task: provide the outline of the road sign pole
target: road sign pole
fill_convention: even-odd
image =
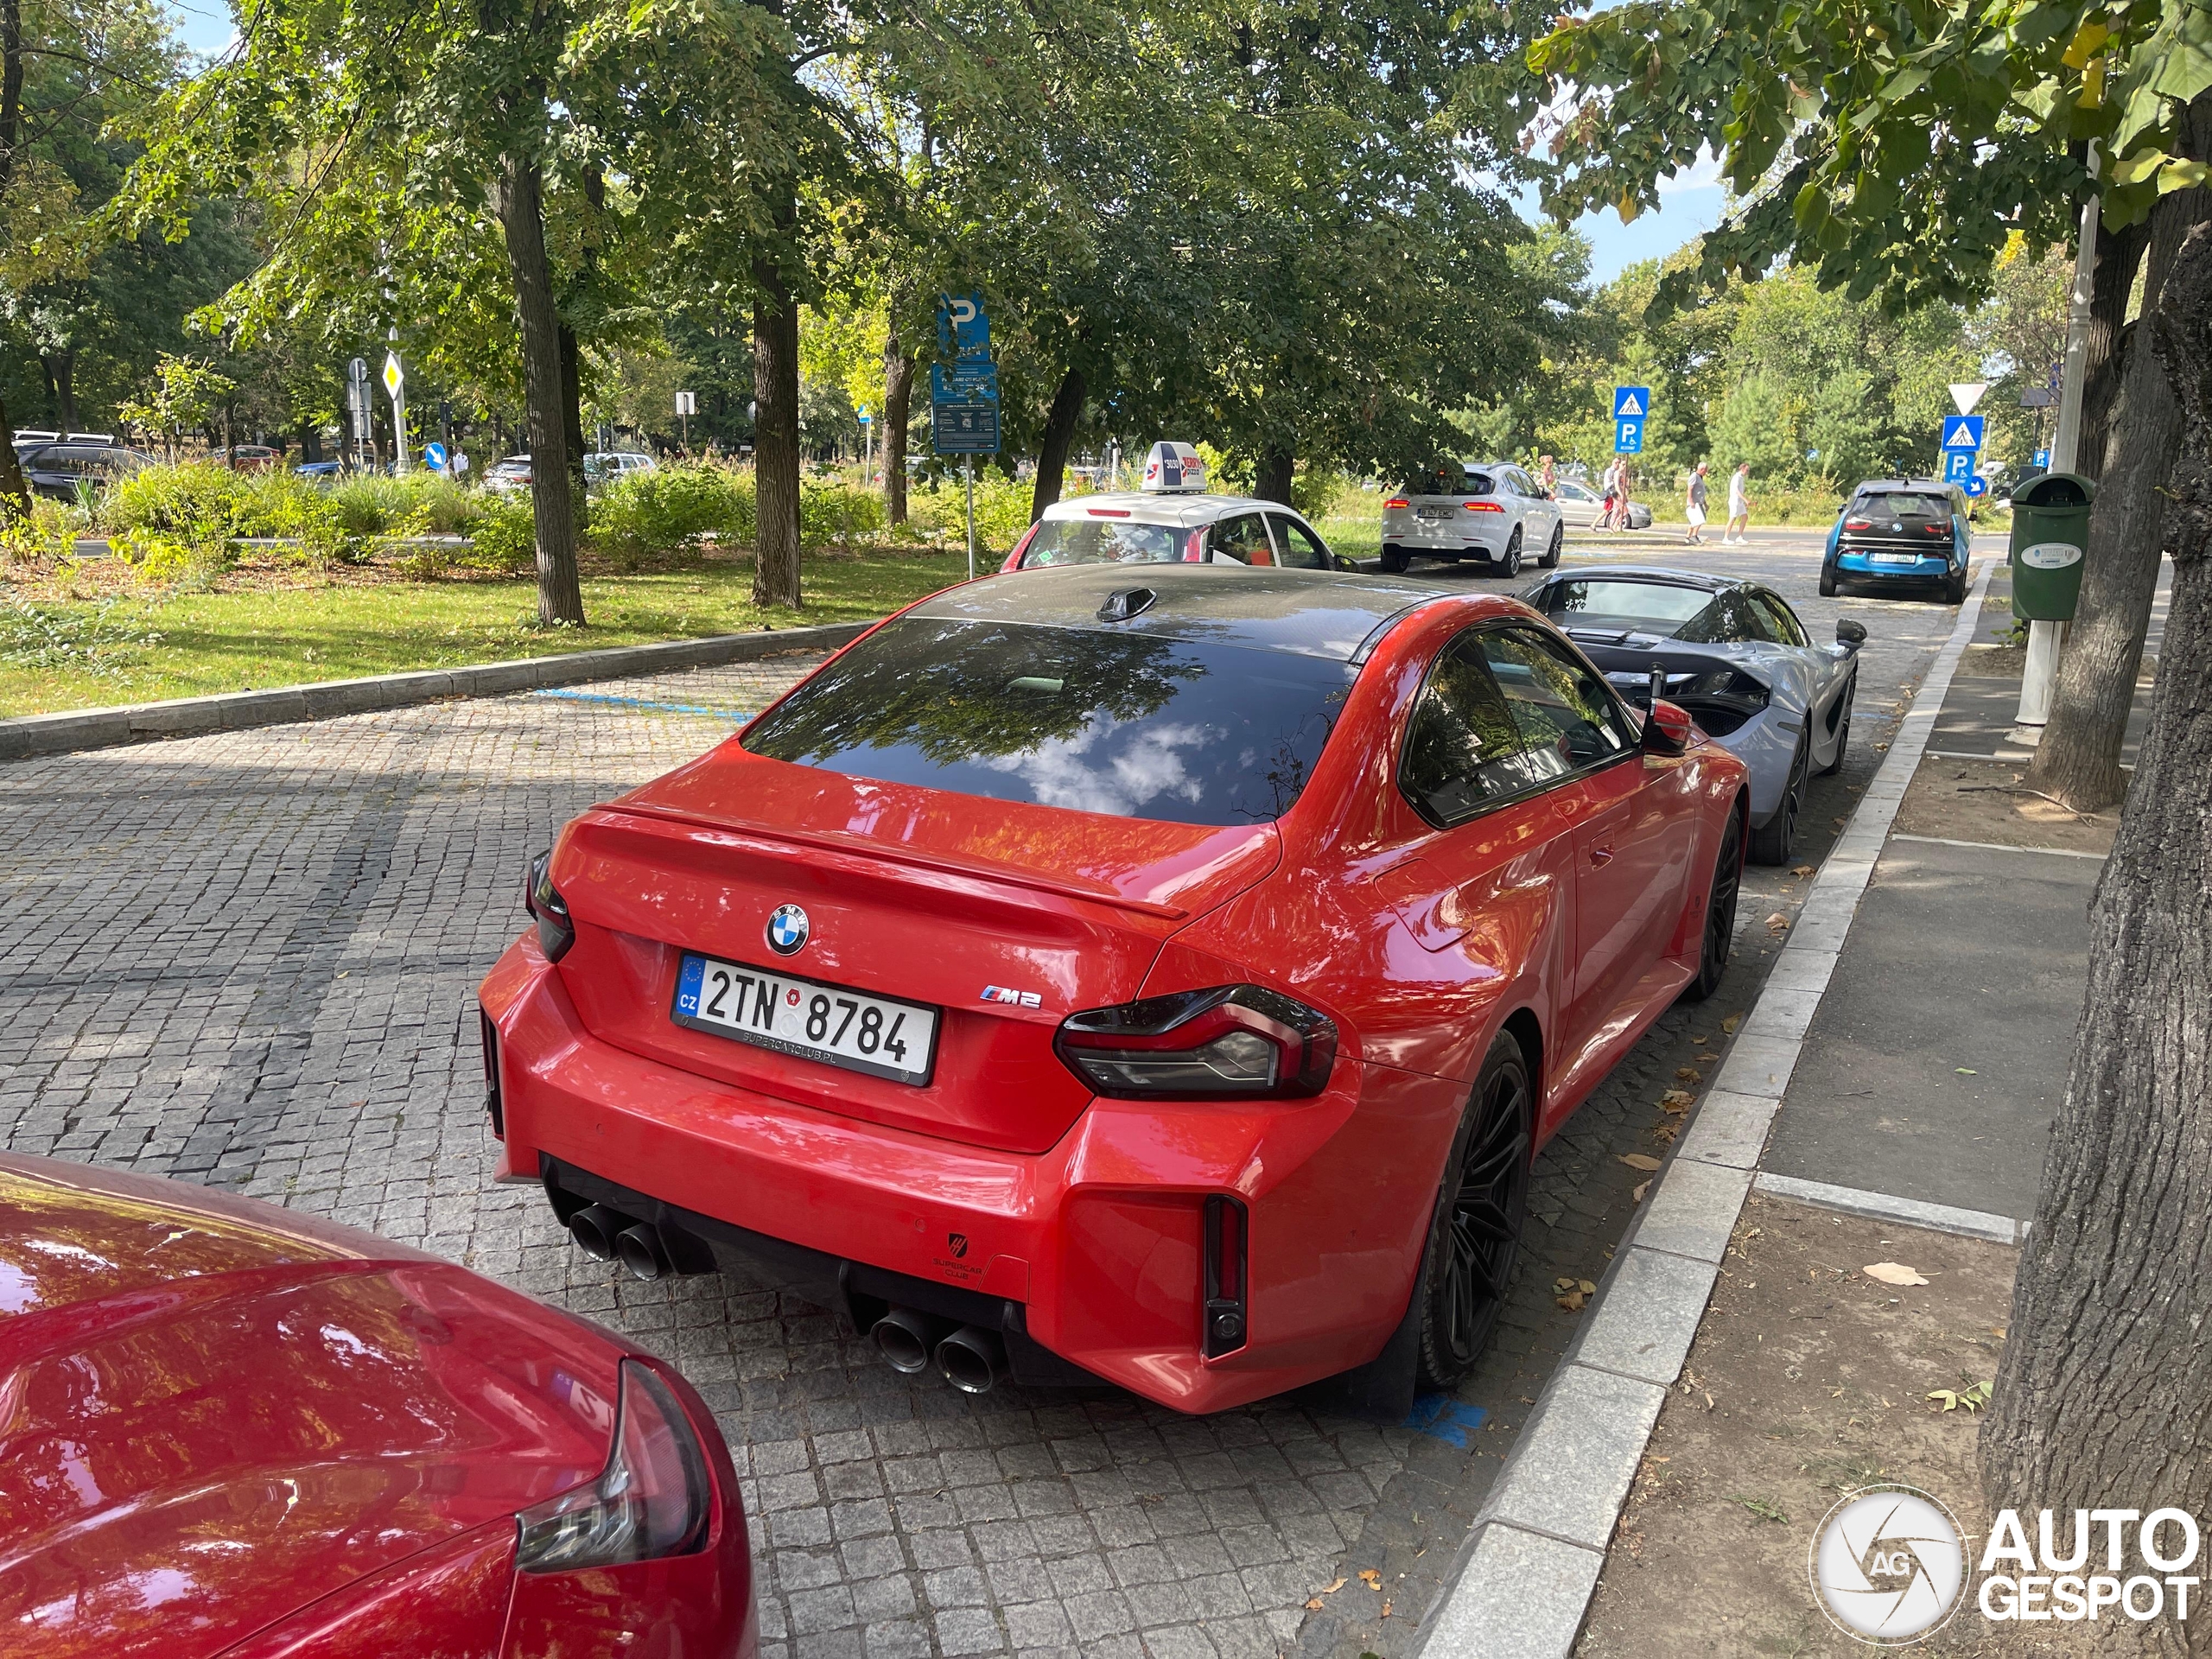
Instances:
[[[975,460],[972,454],[966,457],[965,480],[965,493],[966,534],[969,581],[974,580],[976,574],[976,548],[974,508]]]

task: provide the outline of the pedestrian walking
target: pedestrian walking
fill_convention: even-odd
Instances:
[[[1700,461],[1695,467],[1688,481],[1686,500],[1686,514],[1688,528],[1684,539],[1688,544],[1702,544],[1702,530],[1707,517],[1707,463]]]
[[[1550,498],[1555,494],[1557,483],[1556,468],[1554,457],[1546,454],[1540,457],[1536,471],[1536,480],[1546,497]]]
[[[1731,477],[1729,487],[1728,518],[1724,529],[1723,545],[1745,544],[1747,539],[1748,522],[1751,508],[1748,494],[1749,462],[1739,463]]]

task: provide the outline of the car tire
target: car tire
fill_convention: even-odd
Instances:
[[[1838,591],[1838,581],[1834,569],[1824,564],[1820,573],[1818,582],[1818,592],[1821,597],[1836,597]]]
[[[1528,1062],[1516,1037],[1502,1032],[1490,1049],[1447,1154],[1414,1300],[1419,1318],[1416,1389],[1425,1393],[1454,1389],[1480,1356],[1497,1323],[1510,1289],[1523,1230],[1531,1172],[1533,1094]]]
[[[1945,602],[1955,606],[1962,604],[1966,597],[1967,589],[1966,575],[1961,571],[1953,575],[1947,579],[1944,587]]]
[[[1408,556],[1402,549],[1385,545],[1381,550],[1378,560],[1378,569],[1385,574],[1402,574],[1408,569]]]
[[[1802,808],[1805,788],[1809,778],[1810,729],[1802,733],[1792,761],[1789,779],[1780,803],[1764,825],[1753,829],[1751,845],[1751,861],[1774,867],[1788,863],[1794,850],[1796,824]]]
[[[1834,775],[1841,770],[1846,758],[1856,688],[1856,675],[1854,671],[1842,695],[1840,711],[1838,718],[1834,750],[1830,760],[1820,769],[1820,776]]]
[[[1563,542],[1563,522],[1554,524],[1545,552],[1539,561],[1539,568],[1549,569],[1558,566],[1561,555]]]
[[[1681,1001],[1704,1001],[1717,992],[1730,959],[1735,927],[1735,914],[1739,894],[1743,851],[1738,817],[1732,806],[1715,862],[1707,901],[1698,976],[1681,993]]]
[[[1497,562],[1499,569],[1508,579],[1518,576],[1522,568],[1522,530],[1517,524],[1510,534],[1504,552]]]

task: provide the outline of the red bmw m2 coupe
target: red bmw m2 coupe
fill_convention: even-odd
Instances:
[[[487,1086],[503,1179],[541,1183],[581,1245],[648,1277],[739,1261],[852,1318],[900,1370],[940,1370],[955,1386],[1108,1381],[1183,1411],[1213,1411],[1349,1371],[1377,1403],[1457,1381],[1487,1340],[1515,1266],[1534,1152],[1666,1006],[1713,991],[1727,962],[1745,832],[1745,769],[1665,701],[1645,720],[1550,625],[1514,601],[1378,577],[1243,568],[1076,566],[951,588],[875,627],[706,756],[574,820],[529,874],[527,931],[482,984]]]

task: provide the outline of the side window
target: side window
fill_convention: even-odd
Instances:
[[[1300,522],[1282,515],[1268,514],[1268,524],[1274,532],[1278,563],[1286,568],[1316,569],[1332,569],[1328,550],[1317,537]]]
[[[1274,563],[1273,551],[1260,514],[1249,512],[1218,523],[1212,531],[1211,547],[1215,556],[1249,565],[1266,566]]]
[[[1400,782],[1406,795],[1431,822],[1448,826],[1530,786],[1537,779],[1530,768],[1522,734],[1487,666],[1481,634],[1464,632],[1446,646],[1431,669],[1414,708],[1401,764]]]
[[[1518,467],[1504,469],[1504,478],[1508,488],[1513,493],[1525,498],[1535,498],[1539,493],[1530,478]]]
[[[1772,594],[1758,590],[1751,596],[1752,603],[1768,622],[1770,632],[1777,642],[1802,646],[1809,644],[1809,637],[1786,603]]]
[[[1489,664],[1528,747],[1529,761],[1541,778],[1554,778],[1602,764],[1637,749],[1637,739],[1609,690],[1593,672],[1547,638],[1516,627],[1481,635]]]

